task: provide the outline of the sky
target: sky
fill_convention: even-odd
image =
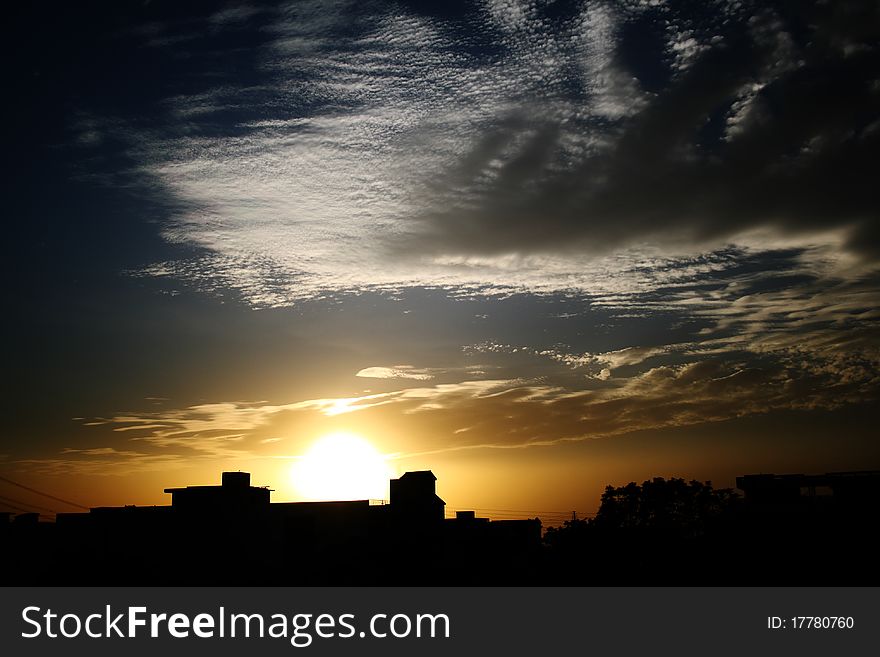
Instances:
[[[602,488],[657,476],[694,478],[727,488],[741,474],[880,469],[875,413],[880,365],[880,236],[875,163],[880,130],[880,8],[873,3],[721,0],[348,2],[306,1],[286,3],[160,2],[70,3],[12,8],[6,25],[9,188],[3,243],[11,290],[2,328],[5,351],[0,501],[14,509],[75,510],[34,490],[85,506],[168,503],[164,487],[217,483],[222,469],[247,470],[279,500],[308,499],[301,486],[323,437],[349,437],[326,466],[342,473],[352,458],[379,461],[384,476],[431,468],[449,509],[475,509],[494,517],[542,516],[546,523],[595,511]]]

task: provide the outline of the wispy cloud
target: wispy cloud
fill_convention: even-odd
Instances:
[[[398,365],[391,367],[387,367],[375,366],[362,369],[356,373],[356,376],[366,378],[389,379],[403,379],[430,380],[434,378],[436,370],[432,370],[428,368],[415,368],[409,365]]]
[[[118,452],[113,448],[96,448],[92,450],[85,450],[81,453],[64,451],[57,457],[18,459],[11,464],[15,467],[31,473],[58,475],[126,476],[137,473],[161,471],[184,467],[190,463],[177,454],[136,454],[125,451]]]
[[[761,251],[769,243],[806,250],[829,244],[840,252],[874,252],[870,228],[878,207],[868,178],[876,135],[866,127],[880,112],[877,96],[865,75],[874,50],[854,48],[867,38],[857,11],[844,20],[828,21],[824,5],[802,10],[823,27],[805,42],[786,13],[754,2],[715,2],[711,11],[692,12],[663,2],[583,3],[576,11],[555,13],[539,2],[486,2],[454,17],[343,3],[293,3],[268,14],[248,7],[221,12],[208,22],[216,29],[250,29],[261,36],[251,55],[254,75],[243,81],[218,70],[197,70],[216,85],[162,99],[166,114],[149,130],[114,119],[103,127],[93,116],[79,120],[81,140],[110,136],[128,144],[127,155],[176,202],[178,210],[163,230],[168,241],[206,248],[198,257],[154,264],[140,273],[184,279],[206,290],[234,289],[255,306],[285,305],[342,291],[435,285],[478,295],[515,291],[601,293],[657,286],[663,261],[684,265],[697,257],[722,258],[729,242],[746,251]],[[801,83],[806,73],[829,66],[836,72]],[[211,58],[200,58],[193,66],[210,67]]]
[[[539,378],[475,380],[402,388],[388,392],[349,397],[307,399],[283,404],[228,402],[121,415],[104,420],[104,425],[127,437],[124,444],[143,446],[140,450],[117,447],[65,448],[58,458],[27,461],[30,465],[57,470],[98,471],[100,464],[120,463],[123,469],[152,468],[184,458],[247,458],[289,455],[298,426],[307,426],[317,418],[349,417],[355,425],[385,426],[390,422],[409,434],[406,450],[397,455],[481,448],[522,448],[720,421],[781,410],[831,409],[876,398],[880,389],[880,358],[876,330],[857,326],[859,322],[837,324],[837,334],[828,333],[820,316],[805,331],[776,330],[760,321],[748,331],[659,347],[634,347],[602,353],[572,355],[559,351],[491,344],[478,349],[484,357],[514,352],[555,364],[556,369]],[[416,368],[398,366],[408,375]],[[406,380],[412,376],[393,376],[392,380]]]

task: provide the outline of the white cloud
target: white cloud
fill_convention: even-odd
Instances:
[[[402,379],[431,380],[435,376],[430,369],[422,368],[417,368],[407,365],[398,365],[393,367],[379,367],[377,366],[365,368],[356,373],[356,376],[366,378],[389,379]]]
[[[603,166],[620,153],[627,130],[663,102],[663,93],[647,93],[620,57],[621,34],[628,21],[649,12],[665,37],[667,63],[685,77],[710,51],[728,49],[716,30],[735,18],[753,44],[768,55],[755,63],[754,78],[732,86],[724,129],[729,146],[762,121],[761,91],[801,65],[794,38],[772,11],[750,20],[742,4],[725,0],[693,15],[650,0],[620,3],[586,2],[570,17],[549,19],[537,2],[498,1],[469,16],[467,30],[491,40],[487,54],[460,42],[443,21],[397,7],[365,17],[350,3],[296,2],[280,7],[277,22],[261,27],[268,39],[254,55],[261,79],[236,86],[227,79],[214,88],[164,99],[171,132],[89,117],[75,126],[81,139],[94,132],[131,144],[127,153],[147,180],[158,180],[161,192],[177,201],[173,218],[161,227],[167,241],[205,249],[197,256],[145,266],[139,275],[180,278],[210,293],[233,290],[254,307],[285,306],[334,294],[421,286],[443,288],[461,296],[509,294],[519,292],[576,294],[595,297],[598,305],[622,307],[640,293],[677,286],[706,274],[737,267],[727,248],[734,243],[742,254],[771,248],[755,229],[778,220],[775,216],[755,218],[756,210],[736,197],[735,181],[721,182],[735,193],[728,204],[711,192],[702,208],[698,186],[683,185],[685,196],[665,197],[664,166],[694,157],[695,149],[666,147],[663,134],[632,135],[629,141],[658,143],[657,162],[642,163],[635,151],[621,160],[620,173]],[[835,225],[845,240],[807,231],[795,216],[781,219],[776,247],[814,249],[819,243],[841,249],[853,225]],[[219,137],[212,117],[219,111],[246,115],[230,134]],[[517,216],[520,196],[545,189],[535,212]],[[626,181],[638,177],[659,190],[655,203]],[[216,16],[239,24],[253,17],[247,6]],[[501,242],[525,222],[530,228],[504,248]],[[474,225],[474,242],[439,239],[468,232]],[[608,199],[601,196],[613,175],[619,176]],[[711,302],[704,294],[675,304]],[[653,308],[643,304],[630,312],[661,309],[659,301]],[[700,174],[714,170],[709,160]],[[545,235],[557,235],[541,247]]]

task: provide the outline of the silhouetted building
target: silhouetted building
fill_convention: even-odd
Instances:
[[[772,474],[755,474],[736,477],[737,487],[743,491],[747,508],[753,511],[782,512],[814,511],[819,510],[839,513],[850,511],[856,512],[868,508],[877,509],[880,502],[880,471],[857,471],[849,472],[828,473],[819,475],[791,474],[780,475]]]
[[[466,581],[473,584],[489,584],[513,580],[523,583],[535,583],[542,548],[541,523],[539,519],[511,520],[493,520],[477,517],[474,511],[457,511],[455,517],[444,521],[444,556],[450,567],[453,581]]]
[[[221,510],[225,512],[253,511],[268,508],[270,501],[270,488],[250,486],[250,474],[243,472],[223,472],[220,486],[189,486],[182,488],[168,488],[163,491],[172,495],[172,507],[182,511],[198,511]]]
[[[396,522],[414,522],[418,523],[433,522],[442,522],[445,514],[445,501],[436,495],[435,486],[436,478],[431,471],[416,471],[404,473],[399,479],[390,480],[390,503],[392,514]]]
[[[31,512],[24,513],[20,513],[15,516],[13,520],[13,524],[19,526],[36,526],[39,521],[39,513]]]
[[[374,505],[369,500],[271,503],[269,488],[252,486],[248,472],[223,472],[220,485],[167,488],[172,504],[165,506],[95,507],[84,513],[57,513],[56,523],[38,523],[57,540],[56,554],[62,555],[51,583],[147,583],[155,585],[194,584],[401,584],[419,582],[445,583],[450,573],[471,582],[490,573],[496,582],[509,579],[511,571],[523,569],[524,559],[535,557],[533,548],[540,543],[540,524],[537,520],[492,522],[471,512],[460,512],[455,519],[444,523],[445,502],[436,494],[436,478],[431,471],[409,472],[390,482],[390,504]],[[11,534],[20,525],[17,551],[25,556],[36,545],[50,546],[43,533],[24,530],[25,523],[37,527],[38,514],[20,514],[6,524]],[[69,571],[61,564],[77,564]]]
[[[729,493],[699,488],[701,504],[677,504],[680,526],[572,521],[542,537],[540,519],[490,520],[470,511],[457,511],[454,518],[444,519],[445,502],[436,494],[436,478],[431,471],[409,472],[390,482],[390,504],[374,505],[367,500],[271,503],[271,489],[251,486],[249,473],[223,472],[221,485],[168,488],[173,503],[166,506],[95,507],[84,513],[58,513],[55,522],[42,522],[36,513],[0,514],[0,582],[5,584],[140,585],[207,585],[618,584],[864,584],[878,581],[875,531],[880,519],[880,471],[785,475],[759,474],[736,478],[745,500]],[[663,501],[666,489],[656,485],[649,489]]]
[[[741,512],[736,519],[735,530],[727,535],[738,546],[741,580],[745,583],[799,584],[841,584],[862,585],[877,581],[876,530],[880,521],[880,471],[854,471],[819,474],[754,474],[737,477],[737,486],[745,493]]]

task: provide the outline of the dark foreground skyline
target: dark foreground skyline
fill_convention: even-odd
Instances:
[[[58,515],[54,523],[39,522],[35,513],[0,517],[0,563],[4,563],[2,582],[7,585],[374,585],[645,585],[804,584],[873,584],[879,575],[872,539],[880,506],[880,471],[803,475],[754,474],[736,478],[744,497],[729,489],[714,489],[710,483],[659,478],[605,489],[598,512],[590,519],[573,517],[558,527],[543,527],[540,518],[495,520],[479,517],[472,511],[459,511],[449,518],[431,471],[408,472],[390,482],[390,501],[375,505],[368,500],[272,503],[270,488],[251,486],[250,472],[223,472],[220,484],[164,489],[172,497],[170,505],[105,507]]]
[[[604,488],[663,475],[731,487],[742,473],[827,472],[880,469],[876,424],[880,351],[876,158],[880,127],[880,8],[869,2],[625,1],[326,2],[127,2],[15,6],[4,24],[8,61],[10,188],[3,240],[12,283],[2,329],[5,370],[0,476],[85,507],[162,503],[162,488],[209,480],[220,470],[248,470],[257,482],[273,482],[279,501],[388,497],[387,481],[409,471],[432,469],[447,486],[444,499],[455,508],[593,512]],[[0,494],[27,511],[67,509],[0,480]]]

